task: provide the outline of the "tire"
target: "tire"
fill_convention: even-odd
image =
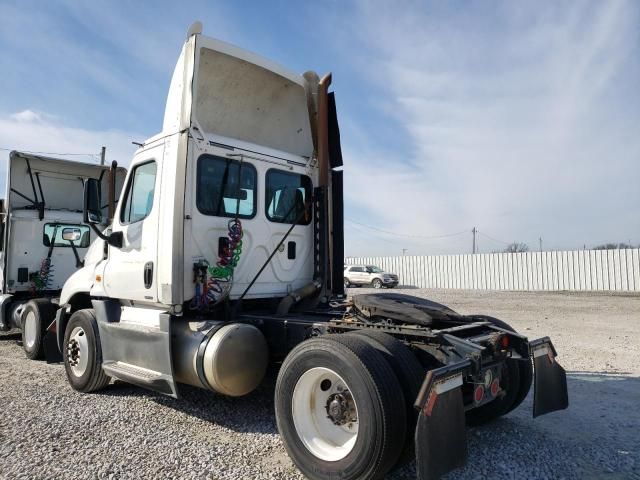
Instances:
[[[344,278],[344,288],[349,288],[350,286],[349,279],[345,277]]]
[[[109,383],[110,379],[104,372],[102,368],[102,355],[97,322],[93,309],[85,309],[76,311],[72,314],[65,330],[64,341],[62,350],[65,369],[68,381],[73,389],[85,393],[97,391],[104,388]]]
[[[376,278],[372,280],[372,284],[373,288],[377,289],[381,289],[383,286],[383,284],[381,280],[377,278]]]
[[[505,364],[506,366],[507,381],[509,385],[506,389],[507,393],[504,397],[493,401],[476,409],[471,410],[467,412],[467,422],[474,425],[484,424],[510,412],[519,406],[524,400],[528,394],[532,383],[533,375],[533,369],[531,359],[508,359]],[[505,322],[493,317],[482,315],[474,315],[474,319],[488,321],[500,328],[516,333],[515,329]],[[510,387],[514,382],[517,386],[515,389]]]
[[[290,457],[303,474],[311,480],[334,478],[349,480],[382,478],[398,460],[404,444],[406,431],[405,403],[400,384],[393,371],[380,352],[363,339],[356,336],[340,335],[325,335],[301,343],[291,351],[283,363],[278,376],[275,393],[275,410],[278,429]],[[341,403],[347,407],[340,411],[350,414],[344,425],[337,425],[329,415],[328,405],[333,405],[331,398],[346,391],[351,401]]]
[[[419,413],[413,406],[427,372],[409,348],[401,342],[390,335],[379,331],[371,330],[363,330],[347,335],[355,335],[362,338],[382,354],[392,368],[400,383],[405,401],[407,425],[407,433],[403,450],[398,461],[398,465],[407,464],[415,458],[415,449],[414,434]]]
[[[22,323],[21,327],[23,348],[27,357],[32,360],[40,359],[44,358],[44,338],[46,333],[46,329],[55,318],[56,307],[51,303],[49,299],[35,299],[27,302],[22,313]]]

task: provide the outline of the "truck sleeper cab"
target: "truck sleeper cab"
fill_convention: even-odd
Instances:
[[[105,255],[72,276],[64,285],[54,330],[70,385],[81,393],[101,390],[113,377],[178,398],[183,383],[233,396],[247,395],[262,382],[268,362],[280,364],[275,399],[276,420],[287,450],[297,467],[310,479],[336,478],[355,479],[380,478],[415,452],[419,478],[433,478],[462,464],[466,458],[465,421],[479,423],[507,413],[525,399],[533,380],[536,386],[535,416],[567,407],[566,380],[549,339],[530,342],[501,321],[490,317],[460,315],[444,306],[405,295],[359,295],[348,301],[344,299],[342,192],[342,160],[334,95],[328,91],[332,76],[297,75],[268,60],[202,35],[198,22],[189,31],[171,81],[162,132],[144,143],[134,156],[109,232],[94,242]],[[84,220],[91,225],[103,219],[95,180],[85,184]],[[91,298],[91,308],[80,300]]]

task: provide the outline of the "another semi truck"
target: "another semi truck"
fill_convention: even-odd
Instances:
[[[11,151],[7,167],[6,192],[0,214],[0,281],[2,292],[0,299],[0,332],[15,328],[21,330],[23,347],[27,356],[32,359],[41,358],[44,352],[44,332],[55,318],[56,302],[65,281],[75,272],[83,266],[83,257],[88,250],[92,239],[91,228],[83,222],[83,196],[84,182],[90,178],[106,190],[110,176],[108,167],[35,155],[16,151]],[[123,184],[125,169],[115,169],[117,178],[115,195]],[[105,209],[105,220],[109,217]]]
[[[231,45],[203,36],[198,22],[189,31],[173,74],[161,133],[144,142],[134,156],[109,231],[97,227],[104,219],[97,179],[85,181],[84,219],[98,237],[87,253],[84,266],[66,281],[49,335],[56,338],[70,385],[79,392],[97,392],[115,378],[178,398],[182,383],[232,396],[248,395],[263,381],[268,363],[280,365],[274,396],[277,425],[291,459],[309,479],[379,479],[397,465],[415,457],[419,479],[434,478],[463,464],[466,458],[465,424],[486,422],[517,408],[534,384],[534,416],[568,407],[566,378],[549,337],[530,341],[501,320],[481,315],[462,315],[441,304],[397,293],[343,296],[343,165],[334,93],[330,92],[331,75],[295,74],[272,62]]]

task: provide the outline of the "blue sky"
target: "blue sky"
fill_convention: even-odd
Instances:
[[[50,152],[95,153],[106,144],[109,158],[126,164],[133,150],[130,141],[141,141],[160,130],[169,79],[187,29],[195,19],[204,22],[204,33],[252,50],[297,71],[333,71],[345,158],[347,255],[408,254],[465,253],[471,249],[471,227],[478,227],[480,251],[497,251],[514,239],[536,247],[540,236],[546,249],[580,248],[608,241],[629,241],[640,245],[640,90],[640,3],[634,1],[580,2],[338,2],[138,2],[0,1],[0,147]]]

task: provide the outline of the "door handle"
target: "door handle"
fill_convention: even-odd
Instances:
[[[150,289],[152,285],[153,279],[153,262],[147,262],[144,266],[144,284],[146,289]]]

